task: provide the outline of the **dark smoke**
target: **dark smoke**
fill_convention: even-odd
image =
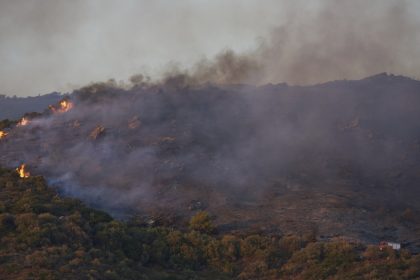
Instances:
[[[420,77],[418,60],[420,39],[420,4],[414,0],[335,1],[331,0],[299,1],[275,1],[255,2],[231,1],[227,4],[222,1],[207,4],[165,3],[137,1],[116,2],[112,1],[58,1],[44,0],[35,2],[17,1],[1,1],[0,49],[2,93],[22,95],[71,88],[67,83],[83,85],[90,81],[104,80],[110,77],[122,79],[144,67],[153,71],[153,79],[157,78],[159,70],[155,69],[169,60],[186,64],[181,69],[188,68],[188,75],[194,82],[245,83],[259,84],[285,82],[292,84],[310,84],[340,79],[358,79],[384,71],[416,78]],[[224,50],[215,60],[206,58],[190,68],[188,63],[204,55],[211,57],[217,48],[230,48],[236,51]],[[256,49],[251,46],[245,48],[252,36],[259,36]],[[243,33],[252,33],[244,40]],[[167,73],[167,67],[160,72]],[[142,12],[149,14],[142,16]]]
[[[367,188],[371,191],[383,193],[378,197],[386,198],[385,193],[392,193],[396,190],[383,185],[379,189],[371,188],[370,184],[389,184],[389,176],[399,170],[403,170],[418,160],[417,140],[419,128],[416,120],[420,117],[418,92],[420,83],[406,78],[383,74],[366,80],[334,83],[310,87],[290,87],[284,84],[259,87],[241,85],[231,86],[197,85],[185,84],[186,76],[169,76],[164,84],[153,84],[138,76],[132,80],[137,83],[130,89],[119,88],[114,82],[90,85],[73,93],[74,108],[67,113],[53,114],[32,120],[30,126],[14,128],[1,146],[1,161],[14,167],[25,161],[34,173],[44,174],[67,192],[109,208],[113,207],[143,209],[152,206],[167,206],[170,200],[175,207],[176,203],[198,197],[206,199],[218,193],[241,200],[246,197],[258,200],[274,187],[282,189],[291,184],[297,184],[309,189],[319,188],[330,180],[349,180],[353,188]],[[410,194],[411,183],[398,190],[404,198]]]
[[[395,0],[383,1],[339,1],[328,0],[320,2],[318,7],[313,9],[305,2],[296,1],[292,3],[286,4],[285,24],[273,29],[268,38],[260,40],[259,46],[256,50],[238,54],[230,50],[222,51],[213,61],[203,60],[195,64],[190,71],[185,71],[193,83],[213,82],[220,84],[244,83],[257,84],[284,82],[292,84],[311,84],[341,79],[358,79],[381,72],[390,72],[419,77],[418,66],[414,58],[420,55],[418,46],[420,42],[420,21],[413,1],[399,1]]]
[[[297,12],[290,15],[285,25],[274,30],[270,39],[257,51],[257,55],[266,69],[263,76],[263,81],[285,81],[289,83],[308,84],[337,79],[357,79],[384,71],[397,73],[419,77],[418,66],[413,63],[413,58],[419,55],[418,45],[420,41],[420,22],[414,1],[338,1],[328,0],[322,2],[320,10],[315,13],[304,9],[303,5],[295,4],[293,9]]]

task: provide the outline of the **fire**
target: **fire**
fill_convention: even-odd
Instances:
[[[63,100],[59,103],[60,105],[60,112],[66,112],[72,109],[73,105],[73,103],[67,100]]]
[[[28,178],[30,175],[30,173],[26,171],[25,170],[26,165],[25,164],[21,164],[18,168],[16,168],[17,173],[19,174],[20,178]]]
[[[26,118],[24,117],[18,122],[17,126],[26,126],[29,122],[30,121]]]
[[[55,107],[57,106],[49,105],[49,109],[54,113],[60,112],[58,113],[64,113],[72,109],[73,107],[73,103],[68,100],[64,99],[65,100],[60,101],[58,105],[58,108]]]
[[[8,133],[5,132],[0,130],[0,139],[5,138],[3,137],[7,136]]]

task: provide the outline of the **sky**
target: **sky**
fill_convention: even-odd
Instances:
[[[335,1],[329,0],[296,1],[246,0],[181,0],[177,1],[107,0],[0,0],[0,94],[23,96],[43,94],[55,91],[69,91],[93,82],[111,79],[128,80],[130,76],[141,73],[156,77],[172,66],[187,68],[202,60],[210,61],[221,52],[232,49],[236,54],[248,56],[265,70],[258,75],[258,82],[286,82],[294,84],[308,84],[343,78],[359,78],[369,74],[386,71],[418,78],[420,75],[417,46],[420,41],[419,30],[420,1],[410,0]]]

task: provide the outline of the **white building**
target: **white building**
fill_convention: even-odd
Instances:
[[[385,248],[386,247],[390,247],[395,250],[400,250],[401,248],[401,244],[399,243],[384,241],[383,240],[380,244],[380,248],[381,250]]]

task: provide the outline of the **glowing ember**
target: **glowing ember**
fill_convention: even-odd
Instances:
[[[29,122],[30,121],[26,118],[24,117],[18,122],[17,126],[26,126]]]
[[[16,168],[17,173],[19,174],[20,178],[28,178],[30,175],[30,173],[26,171],[25,170],[26,165],[25,164],[21,164],[18,168]]]
[[[62,100],[60,103],[60,112],[66,112],[72,109],[73,105],[73,103],[67,100]]]
[[[49,109],[54,113],[58,113],[56,112],[62,113],[66,112],[72,109],[73,107],[73,103],[68,100],[63,100],[58,103],[60,104],[56,106],[50,105],[49,104]]]
[[[7,136],[8,133],[5,132],[0,130],[0,139],[5,138],[3,137]]]

